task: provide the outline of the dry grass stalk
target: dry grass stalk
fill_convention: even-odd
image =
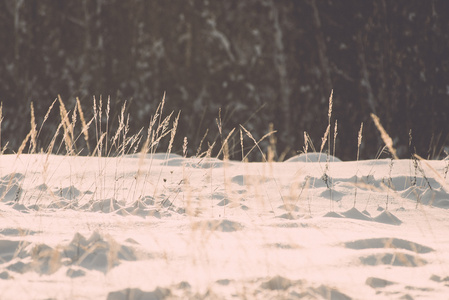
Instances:
[[[79,98],[77,97],[76,99],[77,103],[77,107],[79,114],[82,127],[82,133],[84,137],[88,149],[89,155],[90,153],[90,148],[89,141],[88,128],[89,128],[86,122],[82,108]]]
[[[39,137],[44,124],[47,120],[52,109],[54,105],[58,99],[57,97],[52,103],[48,110],[47,111],[45,115],[42,123],[40,127],[39,131],[37,135]]]
[[[60,114],[62,126],[64,130],[64,141],[66,149],[68,155],[70,155],[75,152],[73,149],[73,143],[74,139],[73,128],[71,122],[69,122],[69,115],[61,98],[59,94],[58,97],[60,105]]]
[[[160,112],[159,117],[159,124],[161,121],[162,115],[165,103],[166,97],[166,92],[164,92],[161,103],[160,102],[159,109]]]
[[[359,160],[360,148],[362,141],[363,124],[363,123],[362,121],[358,134],[357,151],[357,161]]]
[[[30,131],[22,142],[22,143],[19,148],[17,153],[17,157],[21,155],[27,143],[31,136],[31,131]]]
[[[126,151],[126,147],[129,141],[129,140],[127,137],[129,130],[129,113],[127,116],[125,125],[123,129],[122,144],[122,146],[119,152],[122,156]],[[108,134],[107,130],[106,133],[107,134]]]
[[[357,195],[358,181],[357,172],[358,174],[358,165],[360,149],[361,144],[362,140],[363,123],[362,121],[358,134],[357,151],[357,159],[356,163],[357,165],[357,169],[355,177],[355,192],[354,197],[355,195],[354,202],[354,208],[356,204]]]
[[[141,128],[138,133],[137,133],[129,138],[128,139],[126,143],[126,146],[128,146],[129,144],[128,151],[126,151],[126,155],[127,153],[128,155],[131,150],[134,155],[138,150],[138,148],[142,139],[142,133],[144,128]],[[122,155],[124,154],[123,152]]]
[[[48,161],[48,156],[53,152],[54,144],[55,146],[56,139],[59,134],[59,132],[62,126],[62,121],[61,121],[54,135],[53,136],[51,141],[48,147],[47,148],[47,152],[46,150],[47,155],[47,159]]]
[[[0,149],[1,151],[0,150],[0,155],[3,155],[7,148],[8,148],[9,142],[5,142],[7,143],[3,146],[4,147]]]
[[[244,161],[244,151],[243,136],[242,130],[240,127],[240,139],[241,149],[242,161]]]
[[[379,118],[375,115],[376,114],[371,113],[371,117],[373,120],[375,124],[381,135],[381,137],[384,142],[388,148],[390,152],[395,159],[399,159],[398,158],[396,154],[396,151],[393,146],[393,142],[391,138],[385,130],[380,122]]]
[[[308,136],[306,131],[304,131],[304,149],[303,147],[304,153],[306,153],[307,155],[309,143]]]
[[[196,153],[196,157],[200,157],[201,154],[199,153],[201,153],[202,145],[204,141],[207,136],[209,130],[207,128],[206,131],[201,140]]]
[[[329,133],[330,133],[330,125],[328,125],[324,135],[322,138],[322,141],[320,149],[320,153],[321,153],[327,141]]]
[[[102,138],[103,134],[102,129],[102,108],[103,104],[102,100],[102,96],[100,95],[99,103],[97,108],[97,103],[95,95],[93,98],[93,106],[94,114],[93,118],[95,122],[95,126],[96,138],[97,144],[93,152],[93,153],[97,152],[100,158],[102,156],[103,150],[103,143],[104,137]]]
[[[304,131],[305,145],[305,153],[307,153],[308,146],[309,147],[310,147],[313,152],[317,152],[315,148],[312,140],[306,131]],[[307,146],[307,150],[306,148]]]
[[[30,112],[31,116],[30,125],[31,126],[30,133],[30,153],[33,154],[35,153],[37,144],[36,141],[37,132],[36,127],[37,129],[35,118],[33,101],[30,104]]]
[[[171,132],[169,144],[167,151],[167,155],[169,155],[171,152],[174,141],[179,120],[180,115],[180,111],[179,111],[177,116],[173,122],[173,126],[171,130]]]
[[[268,162],[273,162],[276,152],[276,139],[275,135],[270,135],[269,139],[268,156]],[[269,131],[272,132],[274,131],[274,124],[270,122],[269,125]]]
[[[329,99],[329,103],[328,116],[329,122],[330,124],[331,114],[332,116],[333,102],[333,90],[331,90],[331,93]]]
[[[173,114],[173,112],[163,120],[155,131],[154,130],[150,131],[151,128],[149,128],[149,132],[151,132],[151,142],[148,147],[150,148],[148,149],[151,153],[155,153],[159,144],[162,139],[170,133],[171,133],[171,130],[168,130],[168,128],[169,122]]]
[[[1,137],[1,127],[3,120],[3,102],[1,102],[0,105],[0,150],[1,148],[1,143],[2,145],[1,140],[2,142]],[[3,154],[3,151],[0,153]]]
[[[187,137],[184,137],[183,145],[182,149],[183,147],[183,157],[185,158],[187,155],[187,148],[188,142]]]
[[[109,156],[108,149],[109,131],[109,122],[110,104],[110,96],[108,96],[107,106],[106,111],[106,138],[105,149],[105,153],[108,153]]]
[[[98,123],[97,118],[97,111],[96,98],[94,95],[93,100],[93,110],[94,112],[93,117],[95,121],[96,140],[98,141],[98,130],[97,121]]]
[[[61,118],[63,122],[63,127],[65,127],[68,132],[71,135],[72,141],[74,136],[73,132],[73,129],[70,122],[68,115],[69,115],[68,111],[67,111],[60,95],[58,95],[58,99],[60,104],[60,110]]]
[[[212,156],[212,152],[215,146],[216,142],[214,142],[211,144],[208,143],[208,150],[206,152],[206,156],[204,157],[210,158]]]
[[[69,128],[70,124],[68,121],[69,118],[68,115],[64,115],[61,110],[61,116],[62,122],[61,120],[63,131],[64,129],[63,139],[66,149],[67,154],[70,155],[74,152],[73,149],[72,141],[73,141],[70,137],[70,130]]]
[[[334,136],[333,149],[333,153],[335,159],[336,150],[335,147],[336,149],[336,141],[338,133],[338,123],[336,119],[334,129]]]
[[[116,149],[118,149],[118,144],[117,146],[120,136],[121,132],[125,129],[125,119],[124,114],[126,106],[126,100],[122,106],[121,111],[121,112],[118,118],[119,120],[119,125],[115,134],[111,141],[111,147],[114,146],[115,146]]]
[[[75,149],[76,152],[76,139],[74,137],[74,129],[76,125],[77,117],[77,111],[75,107],[72,114],[72,115],[71,130],[71,136],[73,148]]]
[[[100,95],[99,101],[98,116],[98,120],[97,125],[99,129],[98,130],[100,138],[97,142],[97,144],[96,149],[99,157],[101,157],[103,152],[103,141],[104,139],[102,125],[102,114],[103,106],[102,95]]]
[[[331,119],[333,107],[333,90],[332,88],[331,93],[329,98],[328,117],[328,127],[326,131],[327,132],[327,136],[325,133],[325,139],[329,138],[327,162],[329,162],[330,148],[331,150],[330,139],[330,135]],[[322,152],[323,146],[323,144],[321,150],[320,152]],[[325,141],[322,143],[325,144]]]
[[[233,133],[234,133],[235,129],[234,127],[229,134],[227,136],[222,142],[222,146],[217,156],[218,158],[223,152],[224,160],[227,160],[229,157],[229,149],[228,142]]]
[[[102,149],[103,141],[106,135],[106,133],[103,133],[100,137],[95,149],[94,150],[92,156],[95,156],[96,153],[99,157],[101,157],[101,153]]]
[[[254,143],[254,145],[244,157],[243,160],[247,159],[248,155],[252,152],[253,149],[257,147],[262,156],[264,162],[267,162],[266,156],[265,155],[259,146],[259,143],[263,141],[266,138],[275,133],[277,132],[275,131],[273,131],[266,134],[258,141],[256,141],[254,137],[252,135],[246,128],[241,125],[239,126],[244,130],[246,134]]]
[[[449,193],[449,185],[445,180],[425,159],[420,156],[416,154],[413,155],[413,156],[423,162],[435,175],[434,179],[441,185],[441,189],[447,193]],[[422,172],[424,172],[423,170]]]

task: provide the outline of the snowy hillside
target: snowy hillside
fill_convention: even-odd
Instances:
[[[448,161],[378,160],[344,162],[331,158],[328,163],[316,155],[295,157],[284,163],[248,163],[210,159],[185,158],[171,154],[125,156],[114,158],[21,154],[23,155],[0,155],[0,299],[337,299],[447,299],[449,292],[449,196]]]

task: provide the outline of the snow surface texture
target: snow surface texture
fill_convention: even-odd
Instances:
[[[54,156],[39,155],[0,156],[0,299],[234,299],[447,299],[449,292],[449,201],[447,173],[448,161],[423,161],[416,164],[410,160],[376,160],[348,162],[315,154],[301,155],[282,163],[252,163],[226,162],[216,159],[185,158],[175,155],[156,154],[144,157],[128,156],[113,158]]]

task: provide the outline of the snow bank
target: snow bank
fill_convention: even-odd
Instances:
[[[106,158],[50,156],[48,162],[42,155],[0,156],[0,288],[4,299],[52,298],[119,299],[224,299],[237,298],[260,299],[355,299],[418,298],[438,299],[449,293],[449,272],[444,266],[449,265],[449,241],[447,237],[449,198],[445,173],[446,161],[430,161],[417,170],[411,160],[377,160],[353,162],[343,162],[333,157],[311,153],[300,155],[282,163],[252,163],[226,162],[216,159],[185,158],[177,155],[156,154],[146,156],[143,160],[138,156]]]

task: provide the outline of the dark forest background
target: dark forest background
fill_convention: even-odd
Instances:
[[[80,1],[42,0],[2,0],[0,6],[0,99],[3,103],[2,144],[9,140],[9,148],[16,151],[30,129],[30,103],[34,102],[35,114],[39,125],[52,102],[60,94],[68,109],[73,109],[78,96],[87,118],[93,115],[93,97],[111,100],[111,115],[116,119],[125,100],[130,118],[131,134],[147,124],[166,91],[166,112],[182,110],[174,152],[181,152],[183,137],[187,137],[193,155],[205,132],[209,129],[207,140],[211,143],[218,135],[216,123],[220,109],[225,134],[242,124],[258,139],[268,132],[271,122],[277,132],[277,155],[286,152],[288,157],[302,150],[306,130],[318,149],[328,123],[328,99],[332,88],[334,92],[332,123],[338,119],[336,155],[345,160],[355,160],[357,150],[357,135],[360,123],[364,122],[361,158],[373,158],[383,144],[369,114],[375,113],[391,136],[401,158],[409,155],[409,131],[412,130],[414,145],[421,156],[435,158],[449,141],[449,0],[404,0],[400,1],[320,0],[247,0],[243,1],[179,0],[150,1],[140,0],[88,0]],[[48,143],[60,120],[57,111],[47,120],[41,135],[41,144]],[[239,133],[231,140],[236,146],[231,153],[233,159],[241,159]]]

